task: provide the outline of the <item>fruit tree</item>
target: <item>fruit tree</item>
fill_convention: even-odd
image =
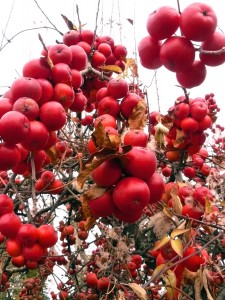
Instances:
[[[198,96],[192,96],[192,90],[197,91],[213,67],[221,66],[225,61],[225,34],[220,30],[218,17],[213,7],[205,3],[194,2],[180,5],[179,0],[175,6],[160,6],[146,16],[146,36],[137,38],[137,55],[130,56],[127,46],[110,35],[101,34],[98,30],[81,24],[77,7],[78,24],[74,24],[68,17],[62,14],[62,24],[68,26],[64,34],[55,27],[58,37],[57,42],[50,44],[39,33],[40,55],[24,62],[21,72],[11,83],[0,99],[0,291],[4,299],[68,299],[141,300],[166,299],[170,300],[203,299],[225,299],[225,206],[224,202],[225,186],[225,140],[224,127],[217,122],[220,110],[216,97],[216,91],[199,92]],[[142,83],[139,72],[142,67],[149,73],[167,69],[167,76],[176,76],[177,97],[168,99],[166,113],[151,110],[151,102],[155,101]],[[99,0],[96,18],[98,23]]]

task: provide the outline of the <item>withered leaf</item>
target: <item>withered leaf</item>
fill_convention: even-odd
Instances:
[[[127,20],[132,26],[134,22],[132,19],[128,18],[127,19]]]
[[[45,151],[50,158],[53,163],[57,161],[60,156],[59,155],[59,151],[55,148],[57,147],[53,146],[52,147],[48,149]]]
[[[169,300],[175,299],[174,298],[175,294],[176,282],[176,277],[175,273],[171,270],[168,270],[164,276],[163,277],[164,280],[167,286],[166,289],[167,287],[168,296]]]
[[[100,69],[104,71],[109,71],[119,74],[123,73],[122,72],[122,70],[119,66],[115,65],[107,65],[98,67]]]
[[[121,141],[119,136],[110,134],[109,133],[105,131],[105,127],[103,126],[101,122],[99,122],[95,129],[95,130],[92,135],[92,137],[97,148],[100,149],[106,148],[114,150],[118,149],[120,145]]]
[[[88,203],[88,199],[85,194],[85,193],[81,196],[81,200],[82,204],[81,206],[84,217],[86,221],[85,224],[85,230],[89,230],[90,229],[94,226],[96,219],[96,218],[92,213],[89,207]]]
[[[173,145],[174,145],[175,148],[177,148],[181,145],[180,144],[184,143],[184,142],[186,138],[186,136],[183,130],[176,129],[176,138]]]
[[[139,298],[141,300],[147,300],[148,298],[147,294],[144,288],[142,288],[139,284],[133,283],[129,283],[128,285],[134,292]]]
[[[138,72],[138,66],[134,58],[127,58],[126,60],[126,64],[125,73],[124,71],[125,76],[128,76],[128,70],[130,70],[132,77],[136,78],[139,77]]]
[[[61,14],[62,17],[66,24],[70,31],[71,30],[77,30],[77,28],[73,23],[73,22],[68,19],[65,15]]]
[[[142,130],[146,125],[147,119],[146,113],[147,109],[146,103],[144,100],[140,100],[134,108],[130,116],[128,122],[131,130],[132,129],[138,129]]]

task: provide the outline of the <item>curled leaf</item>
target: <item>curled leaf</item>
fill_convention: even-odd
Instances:
[[[148,300],[148,297],[146,292],[144,288],[143,288],[139,285],[135,283],[129,283],[128,285],[134,292],[139,298],[141,300]]]
[[[96,219],[96,217],[91,213],[88,203],[88,196],[87,198],[85,194],[84,193],[81,197],[82,206],[81,206],[84,217],[86,221],[85,224],[85,230],[89,230],[90,229],[94,226]]]
[[[122,70],[119,66],[115,65],[107,65],[103,66],[100,66],[99,68],[104,71],[108,71],[113,72],[119,74],[123,73],[122,72]]]
[[[68,19],[65,15],[61,14],[61,15],[67,26],[70,30],[77,30],[77,28],[73,23],[73,22]]]
[[[175,239],[171,239],[171,246],[174,251],[181,257],[183,256],[183,245],[181,239],[177,238]]]
[[[202,282],[205,289],[207,295],[207,299],[210,300],[214,300],[214,299],[211,294],[209,290],[208,283],[207,275],[206,272],[208,272],[204,269],[203,268],[202,275]]]
[[[135,107],[132,112],[130,116],[128,121],[130,129],[142,129],[146,126],[147,118],[146,114],[147,108],[146,103],[144,100],[140,100]]]
[[[162,276],[166,284],[167,291],[169,300],[172,299],[170,300],[174,299],[175,294],[176,282],[176,277],[175,273],[171,270],[169,270]]]

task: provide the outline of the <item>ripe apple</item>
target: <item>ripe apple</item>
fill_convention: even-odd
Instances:
[[[141,99],[137,94],[133,93],[128,93],[122,100],[120,104],[120,108],[122,116],[128,120],[133,110],[138,103]]]
[[[25,259],[25,260],[29,260],[37,262],[38,261],[41,259],[44,253],[44,251],[40,244],[36,243],[29,247],[26,246],[22,248],[22,254]]]
[[[180,36],[173,36],[169,38],[162,44],[160,51],[160,59],[163,65],[169,70],[173,72],[182,72],[188,69],[193,64],[195,56],[195,50],[193,44],[187,38]]]
[[[115,204],[118,209],[126,214],[127,213],[134,213],[138,211],[142,211],[144,207],[148,204],[150,196],[150,192],[147,183],[143,180],[139,178],[130,176],[132,177],[127,177],[123,178],[118,182],[113,190],[112,197]]]
[[[181,128],[182,128],[184,132],[188,133],[192,133],[196,132],[199,128],[198,121],[197,121],[191,117],[187,117],[182,120],[181,121]]]
[[[0,143],[0,170],[8,170],[12,168],[18,164],[20,162],[21,158],[21,154],[19,148],[15,145],[13,145],[5,143]]]
[[[12,99],[14,103],[18,98],[24,97],[28,97],[33,99],[38,102],[40,99],[42,95],[42,89],[40,84],[38,80],[34,78],[30,77],[18,77],[12,84],[10,90],[12,94]]]
[[[134,146],[130,151],[125,154],[123,159],[122,160],[122,165],[125,173],[129,175],[137,177],[141,179],[146,180],[152,176],[156,170],[157,166],[157,160],[155,154],[150,150],[145,148]]]
[[[70,49],[67,45],[63,44],[56,44],[51,46],[50,46],[48,50],[48,55],[49,57],[52,61],[54,65],[59,63],[63,63],[69,65],[71,65],[70,64],[72,60],[72,54]]]
[[[115,128],[116,128],[116,119],[112,116],[108,114],[104,114],[100,116],[95,119],[94,124],[95,129],[100,121],[104,127],[109,126]]]
[[[167,6],[162,6],[150,13],[147,19],[147,25],[146,23],[147,30],[150,36],[155,39],[158,40],[162,40],[168,38],[174,34],[178,28],[179,26],[179,22],[180,16],[178,12],[175,8]]]
[[[73,45],[69,47],[71,51],[72,55],[72,60],[70,66],[73,69],[77,69],[75,70],[82,71],[87,66],[88,58],[87,60],[87,55],[83,48],[77,45]]]
[[[91,174],[93,181],[98,185],[104,187],[109,187],[117,183],[120,178],[121,178],[122,174],[122,168],[119,161],[116,159],[111,159],[105,161],[99,166],[92,171]]]
[[[81,36],[79,31],[75,30],[71,30],[67,32],[63,35],[63,43],[68,46],[76,45],[80,40],[81,42]]]
[[[110,216],[114,213],[115,209],[115,205],[112,199],[112,196],[110,192],[109,191],[105,191],[100,197],[94,198],[88,201],[88,204],[91,211],[97,218],[102,217],[106,217]]]
[[[142,147],[146,147],[148,140],[148,136],[143,130],[133,129],[132,129],[124,135],[124,145],[129,145]]]
[[[41,107],[42,104],[51,100],[53,95],[53,87],[49,80],[42,78],[38,78],[40,79],[37,79],[41,86],[42,90],[42,94],[40,100],[39,99],[38,103]]]
[[[70,86],[65,83],[57,83],[54,87],[52,101],[56,101],[60,103],[65,109],[69,108],[73,103],[74,101],[75,95],[74,91]]]
[[[161,67],[162,65],[162,63],[160,59],[160,53],[161,45],[162,45],[161,41],[154,39],[150,36],[146,36],[139,41],[138,46],[138,51],[140,59],[140,62],[142,66],[148,69],[157,69]]]
[[[16,111],[10,111],[6,113],[5,113],[0,120],[0,135],[4,142],[6,142],[10,144],[14,144],[22,142],[29,134],[30,130],[30,124],[28,119],[23,113]]]
[[[30,130],[29,132],[23,140],[21,144],[22,144],[23,147],[31,151],[44,149],[44,148],[48,141],[49,135],[49,133],[46,127],[42,122],[34,120],[35,121],[30,121]]]
[[[1,97],[0,100],[0,118],[7,112],[11,111],[13,106],[13,101],[10,99],[3,97]]]
[[[63,63],[56,63],[52,69],[52,79],[54,83],[62,83],[71,84],[72,79],[72,75],[70,67],[67,64]]]
[[[121,78],[122,79],[116,80],[118,79],[112,79],[108,82],[108,86],[107,87],[109,95],[115,98],[116,99],[122,98],[126,96],[128,92],[128,84],[126,80]]]
[[[21,255],[22,251],[22,246],[18,240],[16,239],[18,238],[9,238],[8,240],[7,238],[6,245],[6,252],[12,257],[16,257],[20,255]]]
[[[195,120],[199,121],[203,119],[208,113],[208,107],[206,102],[195,101],[191,106],[191,115]]]
[[[203,62],[199,60],[195,60],[191,66],[189,68],[182,72],[177,72],[176,75],[177,80],[183,88],[192,88],[201,85],[204,81],[206,77],[207,73],[207,70]]]
[[[27,223],[29,224],[22,224],[22,225],[19,229],[16,237],[19,243],[23,246],[25,246],[30,247],[34,245],[38,239],[38,230],[34,225]],[[20,255],[19,253],[18,255]]]
[[[212,51],[216,51],[220,50],[225,47],[225,34],[219,31],[218,32],[214,32],[208,39],[201,43],[201,50]],[[201,52],[200,53],[200,59],[205,65],[212,66],[217,66],[223,64],[225,61],[225,53],[222,53],[218,55],[209,54],[205,54]]]
[[[189,104],[184,102],[181,102],[177,104],[174,107],[174,115],[179,119],[183,119],[189,116],[190,112],[190,108]]]
[[[40,120],[47,128],[49,131],[53,131],[61,129],[65,124],[66,122],[66,115],[65,110],[61,104],[59,102],[55,101],[49,101],[51,102],[44,103],[40,108],[39,114]]]
[[[13,105],[12,109],[13,111],[17,111],[25,115],[29,121],[34,120],[38,117],[39,113],[39,106],[36,101],[30,98],[26,97],[22,97],[18,99],[17,99]]]
[[[155,203],[161,200],[163,194],[165,190],[165,184],[163,180],[161,175],[160,174],[155,172],[152,176],[147,179],[146,182],[149,188],[150,192],[150,197],[149,202],[150,204]]]
[[[69,108],[71,111],[76,112],[81,112],[85,110],[87,103],[87,99],[85,95],[83,93],[81,89],[78,89],[75,93],[74,100],[72,104]]]
[[[24,77],[39,79],[50,79],[51,77],[51,70],[48,64],[44,58],[36,58],[38,59],[34,59],[27,62],[23,67],[22,73]],[[33,97],[30,95],[22,95],[18,97],[18,98],[22,96]]]
[[[56,243],[58,239],[57,233],[55,229],[52,225],[46,224],[39,226],[38,229],[38,242],[41,246],[43,248],[48,248],[53,247]]]
[[[98,102],[98,107],[97,112],[98,116],[100,116],[104,114],[108,114],[111,115],[116,118],[120,111],[120,106],[118,102],[115,98],[111,96],[107,96],[100,100],[99,104]]]
[[[120,44],[117,45],[116,44],[113,50],[113,53],[116,59],[119,60],[125,60],[127,55],[127,50],[125,46]]]
[[[13,211],[14,205],[13,201],[8,195],[4,194],[0,194],[0,217],[7,213],[12,213]]]
[[[5,237],[10,238],[15,238],[22,224],[20,217],[13,212],[9,213],[7,213],[1,216],[0,221],[0,231]]]
[[[197,41],[204,41],[208,39],[215,32],[217,24],[217,17],[213,9],[208,4],[199,2],[196,2],[191,4],[185,8],[182,12],[180,16],[180,27],[182,34],[190,40]]]
[[[202,250],[200,253],[193,255],[196,251],[202,248],[200,245],[196,245],[194,246],[190,246],[185,250],[182,257],[186,259],[183,261],[183,265],[190,271],[195,272],[200,268],[200,265],[202,265],[206,264],[209,259],[209,257],[208,253],[206,249],[202,249]],[[191,257],[188,256],[192,255]]]

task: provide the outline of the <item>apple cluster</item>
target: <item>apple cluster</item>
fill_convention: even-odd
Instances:
[[[5,194],[0,194],[0,223],[1,243],[5,242],[7,254],[12,257],[12,264],[18,267],[24,266],[24,265],[28,268],[32,268],[36,267],[43,257],[47,255],[49,248],[55,245],[58,239],[57,233],[52,225],[42,225],[38,228],[32,224],[23,224],[19,216],[13,212],[14,204],[13,200],[9,196]]]
[[[225,53],[221,50],[225,45],[225,34],[216,30],[217,24],[217,17],[215,12],[208,4],[197,2],[191,4],[180,12],[174,8],[169,6],[162,6],[148,15],[146,27],[149,35],[145,37],[139,42],[138,49],[141,64],[146,68],[151,69],[156,69],[162,66],[175,73],[177,80],[182,87],[187,88],[192,88],[199,85],[205,80],[207,72],[206,66],[217,66],[225,63]],[[180,35],[176,32],[180,28]],[[199,57],[195,57],[199,50]],[[199,44],[198,48],[195,47]]]
[[[168,110],[168,114],[169,120],[166,121],[169,123],[169,129],[167,133],[165,133],[166,147],[166,158],[170,161],[180,161],[182,153],[191,156],[199,152],[203,145],[206,139],[206,130],[212,127],[213,124],[216,120],[216,114],[219,109],[216,104],[214,98],[212,103],[212,96],[207,94],[204,98],[200,97],[193,98],[189,98],[185,96],[181,96],[177,98],[173,106]],[[150,121],[154,127],[152,132],[156,135],[158,130],[157,125],[160,120],[156,114],[150,114]]]
[[[180,214],[184,216],[188,216],[193,219],[200,220],[204,214],[205,210],[206,202],[213,203],[213,195],[211,190],[207,187],[203,185],[197,185],[193,186],[190,184],[182,184],[170,182],[165,185],[165,191],[162,198],[164,202],[166,202],[170,207],[174,208],[177,203],[174,202],[178,200],[173,197],[174,193],[174,189],[176,190],[175,195],[176,193],[179,198],[179,201],[181,205],[181,209]]]
[[[138,146],[133,146],[131,150],[126,153],[120,158],[116,157],[116,158],[106,160],[93,170],[91,174],[94,183],[99,187],[105,188],[101,196],[92,199],[88,201],[88,204],[92,213],[97,217],[105,217],[113,215],[118,219],[124,222],[133,223],[137,221],[143,214],[143,210],[148,204],[156,202],[160,200],[164,189],[164,182],[161,176],[156,172],[157,164],[157,160],[155,154],[150,150],[146,148]]]

